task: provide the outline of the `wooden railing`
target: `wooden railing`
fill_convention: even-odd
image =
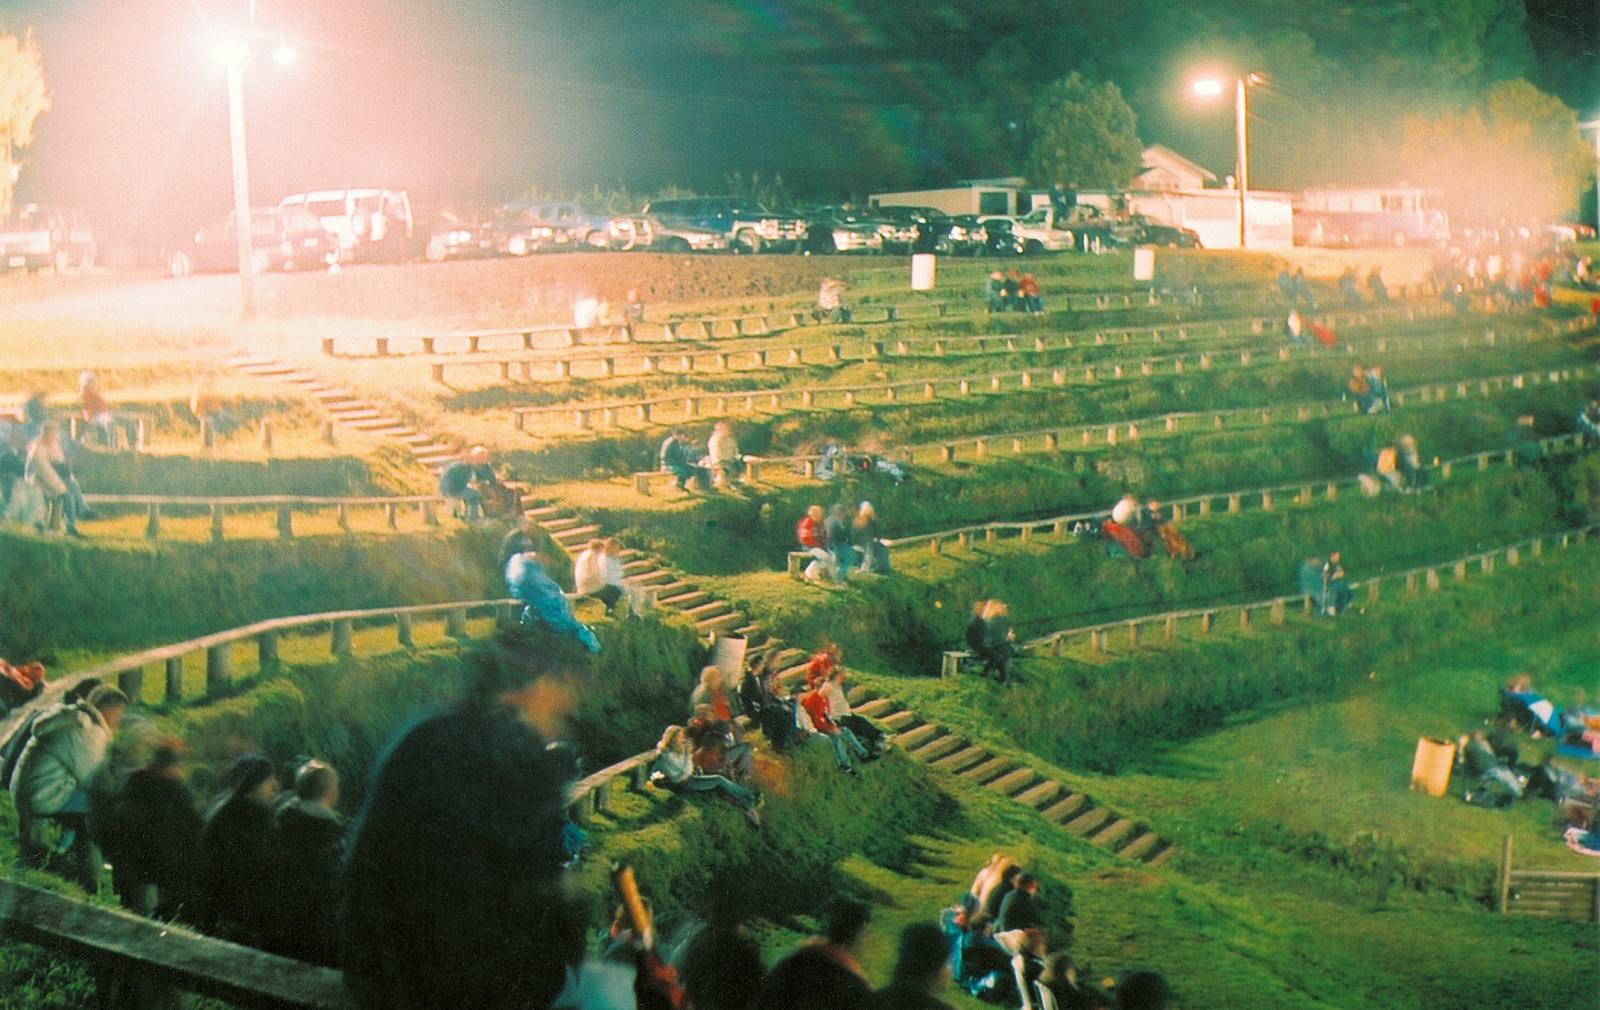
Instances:
[[[161,538],[163,516],[170,519],[175,512],[209,512],[211,537],[215,543],[225,540],[225,516],[230,513],[271,511],[275,513],[277,531],[281,539],[292,539],[294,535],[294,515],[298,512],[334,512],[339,528],[349,530],[351,512],[366,510],[382,510],[387,527],[396,529],[401,511],[415,508],[425,525],[439,525],[438,509],[450,505],[450,500],[438,495],[351,497],[331,497],[282,495],[221,497],[99,494],[86,494],[85,498],[91,506],[130,507],[142,508],[146,514],[145,535],[152,540]]]
[[[1181,522],[1191,510],[1204,517],[1213,513],[1219,504],[1229,514],[1257,505],[1266,512],[1280,504],[1305,505],[1312,503],[1320,491],[1325,501],[1335,500],[1341,490],[1359,486],[1359,476],[1295,481],[1266,487],[1192,495],[1163,502],[1166,521]],[[1062,535],[1073,523],[1104,517],[1108,510],[1099,510],[1021,521],[996,521],[883,540],[887,548],[896,549],[925,544],[937,555],[950,541],[963,548],[976,541],[992,542],[1003,536],[1016,536],[1025,541],[1038,534]],[[1448,480],[1457,466],[1469,465],[1483,471],[1493,462],[1514,463],[1517,450],[1510,448],[1466,454],[1423,467]],[[1542,455],[1581,449],[1581,435],[1565,434],[1536,441]]]
[[[1224,352],[1200,352],[1139,359],[1055,364],[1000,371],[883,381],[863,384],[765,388],[730,392],[696,392],[599,403],[587,402],[518,407],[510,409],[515,427],[526,431],[528,419],[567,415],[576,431],[616,426],[625,417],[641,423],[656,423],[658,408],[669,407],[674,421],[687,421],[703,416],[726,416],[733,405],[742,405],[744,412],[816,407],[822,399],[848,409],[867,397],[886,403],[915,399],[930,401],[941,396],[965,397],[975,393],[998,392],[1010,386],[1022,391],[1044,386],[1065,387],[1071,382],[1087,384],[1155,375],[1159,367],[1177,374],[1223,367],[1238,368],[1271,367],[1289,359],[1292,353],[1286,345],[1259,352],[1247,348]],[[1235,355],[1239,364],[1230,364]]]
[[[1153,629],[1160,629],[1162,640],[1175,639],[1183,623],[1195,623],[1201,634],[1210,634],[1220,621],[1231,620],[1235,627],[1249,628],[1264,611],[1270,624],[1282,624],[1290,607],[1300,608],[1309,614],[1312,604],[1310,596],[1301,592],[1261,600],[1172,611],[1059,630],[1024,642],[1018,647],[1024,651],[1044,651],[1058,656],[1073,638],[1082,638],[1092,653],[1106,652],[1111,641],[1119,639],[1136,649]],[[1505,546],[1430,565],[1424,565],[1349,583],[1352,590],[1365,590],[1367,601],[1377,601],[1382,584],[1403,582],[1406,593],[1416,594],[1421,586],[1431,591],[1441,588],[1441,572],[1449,571],[1457,582],[1466,579],[1473,564],[1484,574],[1491,574],[1499,559],[1512,566],[1520,563],[1524,550],[1532,557],[1541,557],[1547,542],[1559,550],[1584,541],[1600,528],[1598,523],[1565,531],[1524,539]]]
[[[445,384],[447,369],[496,370],[501,381],[565,381],[574,377],[576,368],[582,366],[587,379],[606,379],[619,375],[690,374],[701,368],[715,373],[767,369],[777,356],[787,365],[806,364],[809,350],[814,363],[831,364],[906,356],[1032,352],[1148,343],[1154,345],[1188,342],[1192,334],[1218,338],[1260,334],[1282,324],[1276,317],[1250,317],[1134,327],[1107,328],[1036,334],[984,334],[873,339],[863,336],[850,339],[770,342],[669,351],[660,349],[524,356],[466,354],[434,359],[430,364],[433,380]],[[1413,320],[1443,313],[1430,305],[1349,314],[1343,320],[1359,326],[1399,318]],[[1379,337],[1370,342],[1379,353],[1398,347],[1434,348],[1439,342]],[[1498,334],[1489,328],[1485,340],[1493,346]],[[1279,360],[1287,360],[1288,347],[1283,348]],[[1150,357],[1152,363],[1166,360]]]
[[[1573,920],[1600,925],[1600,872],[1587,873],[1515,869],[1512,864],[1513,836],[1507,835],[1503,842],[1502,854],[1497,874],[1497,911],[1501,914],[1513,914]]]

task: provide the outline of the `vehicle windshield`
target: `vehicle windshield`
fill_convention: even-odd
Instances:
[[[284,230],[292,232],[313,231],[320,229],[321,225],[315,214],[303,207],[280,208],[278,212]]]
[[[324,200],[309,201],[304,205],[309,212],[319,217],[342,216],[345,212],[345,204],[343,199],[326,199]]]

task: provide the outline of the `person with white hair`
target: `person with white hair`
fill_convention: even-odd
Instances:
[[[867,574],[888,574],[891,569],[889,551],[882,539],[882,528],[875,509],[870,501],[862,501],[857,508],[853,521],[852,538],[855,548],[860,553],[859,572]]]
[[[485,487],[498,486],[500,482],[490,463],[490,454],[486,447],[479,445],[468,449],[461,459],[450,464],[440,475],[439,490],[442,496],[456,501],[455,515],[468,523],[484,517],[485,512]]]

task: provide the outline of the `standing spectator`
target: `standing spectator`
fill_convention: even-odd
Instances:
[[[1600,445],[1600,399],[1593,400],[1578,413],[1577,423],[1581,447],[1592,448]]]
[[[940,928],[930,923],[913,923],[905,928],[901,935],[897,959],[890,984],[877,993],[876,1010],[951,1010],[948,1004],[938,998],[937,993],[950,978],[950,945]]]
[[[1316,557],[1307,557],[1302,563],[1298,571],[1298,591],[1310,599],[1313,615],[1320,615],[1326,613],[1326,598],[1323,582],[1323,559]]]
[[[0,509],[9,508],[14,486],[25,477],[26,470],[25,457],[27,446],[23,431],[23,425],[20,421],[7,418],[0,422]]]
[[[35,390],[29,396],[22,407],[22,428],[24,441],[30,443],[37,437],[49,415],[47,404],[47,394],[41,390]]]
[[[813,556],[813,561],[809,563],[803,573],[808,581],[820,581],[825,573],[829,573],[833,562],[833,556],[828,547],[824,509],[819,505],[811,505],[797,523],[796,530],[797,541],[800,548]]]
[[[850,534],[848,508],[842,503],[836,503],[827,511],[824,527],[826,545],[831,557],[831,574],[835,582],[842,584],[847,581],[849,572],[856,566],[856,557]]]
[[[182,743],[174,739],[158,743],[147,763],[129,775],[111,801],[105,854],[111,859],[113,887],[123,906],[141,915],[170,920],[178,916],[189,897],[202,823],[193,795],[184,778]]]
[[[103,445],[115,450],[119,445],[119,432],[125,430],[130,448],[135,447],[136,431],[131,420],[115,415],[99,384],[98,376],[90,370],[79,375],[79,398],[82,419],[99,431]]]
[[[1363,300],[1359,290],[1358,275],[1353,265],[1347,265],[1345,269],[1339,276],[1338,283],[1342,298],[1346,306],[1359,306]]]
[[[1387,386],[1382,367],[1375,364],[1366,370],[1366,379],[1372,401],[1368,412],[1373,413],[1390,410],[1391,406]]]
[[[1342,614],[1353,601],[1354,593],[1348,583],[1339,552],[1334,551],[1329,554],[1322,571],[1322,590],[1327,613],[1334,616]]]
[[[859,571],[868,574],[888,574],[891,570],[889,549],[882,539],[882,528],[875,509],[870,501],[862,501],[857,508],[853,521],[852,536],[855,548],[861,556]]]
[[[638,289],[629,289],[626,293],[622,316],[622,328],[628,341],[636,340],[637,326],[644,320],[645,306]]]
[[[744,472],[744,460],[729,423],[725,421],[717,421],[707,442],[707,455],[710,461],[713,486],[726,487],[741,483]]]
[[[1387,287],[1381,275],[1379,268],[1375,267],[1369,273],[1366,280],[1369,291],[1375,301],[1379,303],[1385,303],[1390,299]]]
[[[43,869],[51,848],[49,822],[53,820],[69,832],[75,879],[91,896],[97,889],[102,857],[87,831],[90,784],[106,756],[110,742],[130,700],[116,687],[101,685],[84,700],[42,712],[31,726],[30,735],[8,784],[18,820],[20,856],[27,865]]]
[[[439,491],[442,496],[456,501],[455,515],[468,523],[475,521],[486,515],[486,495],[492,493],[488,489],[500,487],[501,483],[490,462],[490,454],[486,447],[480,445],[469,448],[461,459],[448,465],[439,476]]]
[[[1019,286],[1022,308],[1031,315],[1042,315],[1044,312],[1041,288],[1034,276],[1030,273],[1024,273],[1021,277]]]
[[[1315,312],[1317,307],[1315,297],[1302,267],[1296,269],[1292,278],[1294,293],[1294,302],[1309,312]]]
[[[1398,467],[1402,482],[1402,490],[1415,491],[1424,489],[1427,484],[1427,474],[1422,464],[1415,437],[1410,434],[1403,434],[1399,440],[1398,457]]]
[[[983,291],[988,312],[995,313],[1003,311],[1005,307],[1003,290],[1004,280],[1004,274],[999,270],[995,270],[986,278]]]
[[[756,1005],[758,1010],[812,1010],[823,1007],[833,1010],[869,1010],[873,1005],[873,994],[865,980],[857,959],[870,912],[868,906],[850,899],[835,897],[827,909],[824,935],[813,938],[775,964],[762,984]]]
[[[512,557],[507,566],[505,577],[510,595],[525,604],[520,620],[523,625],[543,624],[553,631],[572,636],[591,652],[599,652],[600,646],[591,629],[575,618],[570,602],[561,589],[547,574],[537,553],[527,552]]]
[[[518,1010],[549,1006],[582,956],[585,926],[562,889],[561,874],[566,860],[567,788],[577,775],[569,750],[547,747],[573,706],[570,667],[546,636],[518,628],[504,630],[468,657],[469,685],[461,700],[404,730],[379,760],[352,838],[345,870],[340,922],[345,985],[359,1010],[420,1010],[453,1006],[478,1010]]]
[[[694,463],[693,443],[689,442],[681,428],[674,427],[660,446],[658,457],[660,469],[674,475],[679,490],[689,494],[689,483],[692,479],[697,488],[705,489],[708,485],[709,473]]]
[[[63,519],[66,533],[70,537],[83,538],[76,521],[88,511],[72,468],[70,458],[60,438],[58,422],[52,420],[45,422],[38,436],[29,447],[25,465],[25,479],[35,484],[42,493],[50,510]]]
[[[276,886],[268,856],[267,838],[272,818],[272,809],[279,787],[271,763],[261,755],[245,754],[234,760],[223,777],[223,788],[206,813],[197,851],[194,920],[199,928],[217,937],[258,947],[270,930],[270,917],[277,912]]]
[[[275,907],[264,949],[309,963],[333,966],[338,964],[334,925],[336,887],[344,853],[346,828],[336,809],[339,798],[339,777],[333,768],[319,761],[308,760],[296,772],[293,795],[275,810],[268,839]]]
[[[1009,664],[1016,655],[1015,634],[1009,618],[1009,608],[1003,601],[992,599],[986,602],[983,612],[984,630],[984,648],[983,657],[987,666],[994,670],[997,680],[1001,683],[1016,682],[1021,684],[1022,678],[1009,672]]]
[[[600,600],[610,613],[624,594],[621,578],[620,558],[607,552],[608,540],[593,539],[574,561],[573,576],[576,595],[583,597],[590,597]]]
[[[825,277],[820,282],[817,300],[817,308],[814,314],[818,322],[837,323],[849,322],[851,318],[851,310],[843,304],[842,295],[846,287],[845,283],[835,278]]]

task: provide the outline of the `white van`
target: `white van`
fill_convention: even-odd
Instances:
[[[361,188],[316,191],[291,195],[279,202],[283,208],[303,207],[318,218],[323,228],[338,240],[342,258],[346,261],[392,262],[413,257],[415,222],[407,193],[403,190]]]

